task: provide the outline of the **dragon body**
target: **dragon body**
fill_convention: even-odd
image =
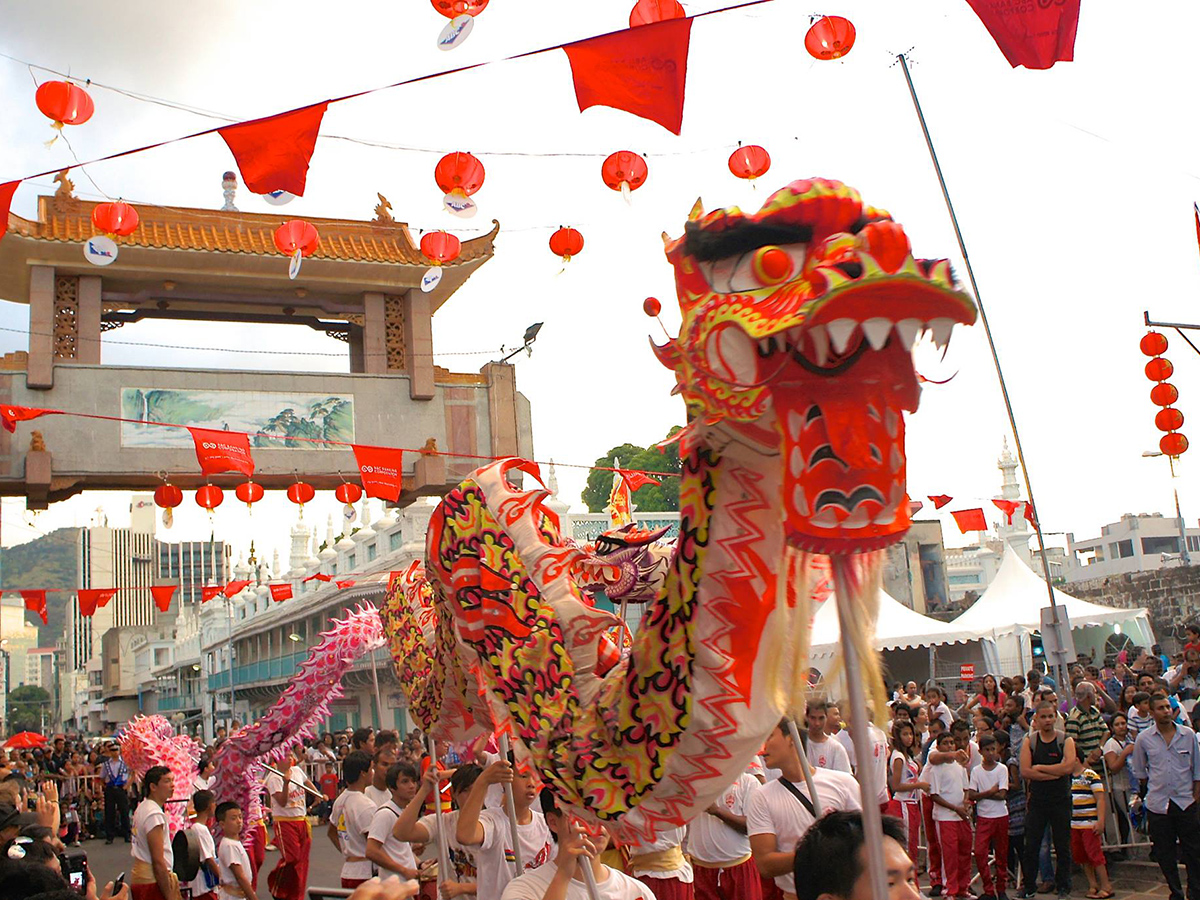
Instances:
[[[202,746],[187,735],[180,735],[166,718],[160,715],[144,716],[138,715],[122,728],[119,740],[122,757],[140,782],[152,766],[167,766],[174,778],[174,789],[171,799],[178,802],[168,803],[165,810],[169,833],[173,834],[185,827],[187,820],[187,806],[192,794],[194,781],[199,772],[199,762]]]
[[[481,468],[447,495],[430,519],[425,563],[393,579],[382,615],[416,721],[440,738],[465,741],[488,729],[508,730],[521,756],[567,804],[628,840],[644,840],[693,818],[736,778],[804,686],[814,554],[829,554],[835,582],[863,603],[867,629],[879,549],[900,538],[908,527],[903,414],[916,409],[920,389],[909,351],[925,329],[943,346],[954,325],[973,322],[975,306],[955,285],[948,261],[914,259],[905,232],[886,212],[864,205],[856,191],[834,180],[799,180],[773,193],[758,213],[694,208],[681,238],[664,242],[675,273],[682,321],[679,335],[653,350],[674,374],[690,420],[681,434],[680,528],[675,547],[631,566],[631,588],[647,605],[628,652],[607,660],[605,641],[617,618],[589,604],[588,589],[604,573],[604,548],[583,549],[564,539],[535,464],[510,458]]]

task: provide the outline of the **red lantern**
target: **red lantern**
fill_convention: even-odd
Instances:
[[[312,500],[315,495],[315,491],[311,484],[303,482],[296,482],[287,489],[287,498],[292,502],[302,507],[306,503]]]
[[[630,192],[637,189],[644,184],[648,174],[648,168],[644,159],[636,152],[624,150],[616,152],[607,157],[602,165],[602,177],[605,183],[610,189],[621,192],[628,200]]]
[[[629,24],[631,28],[656,22],[686,17],[685,10],[677,0],[638,0],[630,13]]]
[[[1189,444],[1187,439],[1181,432],[1172,432],[1162,436],[1160,440],[1159,445],[1161,452],[1170,457],[1175,458],[1179,456],[1188,449]]]
[[[1160,382],[1153,387],[1150,393],[1150,398],[1155,405],[1162,407],[1166,407],[1171,405],[1177,401],[1179,396],[1178,390],[1173,385],[1168,382]]]
[[[1168,349],[1168,343],[1166,338],[1163,334],[1154,331],[1150,331],[1141,338],[1139,345],[1142,353],[1149,357],[1161,356]]]
[[[476,16],[485,9],[488,4],[489,0],[432,0],[432,5],[437,12],[449,19],[453,19],[461,15]]]
[[[200,487],[196,493],[196,500],[197,504],[212,514],[216,508],[220,506],[223,501],[223,492],[221,488],[217,486],[207,484]]]
[[[154,495],[154,501],[158,507],[166,509],[172,509],[182,504],[183,496],[181,489],[174,485],[167,483],[156,488]]]
[[[421,238],[420,248],[424,256],[436,266],[455,260],[459,256],[461,248],[461,242],[456,236],[443,231],[434,231],[426,234]]]
[[[549,246],[552,252],[563,259],[564,263],[569,262],[572,257],[580,253],[584,245],[584,240],[578,231],[570,227],[560,226],[549,239]]]
[[[855,42],[856,32],[852,22],[840,16],[822,16],[812,24],[805,37],[805,46],[810,55],[819,60],[835,60],[843,57],[850,52]]]
[[[335,491],[335,496],[338,501],[348,505],[356,503],[362,496],[362,488],[358,485],[346,482],[339,485]]]
[[[79,125],[89,120],[94,113],[94,104],[86,90],[78,85],[64,81],[46,81],[38,87],[35,96],[35,102],[41,112],[53,121],[53,127],[60,131],[64,125]]]
[[[122,201],[98,203],[93,209],[91,218],[93,226],[97,231],[103,234],[119,236],[127,236],[131,234],[139,227],[139,216],[135,208],[131,205]]]
[[[444,194],[443,203],[445,208],[453,214],[463,217],[473,216],[476,210],[474,202],[467,199],[481,188],[485,178],[485,170],[481,162],[471,154],[466,152],[455,152],[446,155],[436,165],[434,175],[437,184]]]
[[[739,146],[730,156],[728,162],[729,169],[736,177],[752,181],[768,171],[771,163],[769,154],[763,147],[756,145],[743,146]]]
[[[1184,420],[1183,414],[1177,409],[1173,407],[1167,407],[1160,410],[1155,417],[1155,425],[1160,431],[1167,432],[1175,431],[1182,427]]]
[[[1149,380],[1157,382],[1162,382],[1170,378],[1173,373],[1173,365],[1166,357],[1156,357],[1148,362],[1145,367],[1145,374]]]
[[[313,225],[305,221],[296,219],[286,222],[277,228],[274,233],[274,243],[278,250],[286,255],[293,256],[298,250],[302,257],[308,257],[317,249],[319,242],[319,233]]]
[[[647,297],[643,304],[643,310],[648,317],[657,317],[661,311],[661,303],[656,297]]]
[[[237,499],[246,504],[248,508],[252,507],[252,504],[262,499],[264,495],[264,490],[262,486],[251,481],[236,485],[235,492]]]

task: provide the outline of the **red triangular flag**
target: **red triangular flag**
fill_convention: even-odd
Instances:
[[[270,584],[269,588],[273,601],[279,602],[293,598],[293,592],[291,584],[287,583]]]
[[[394,502],[398,501],[402,486],[402,475],[403,453],[399,449],[371,446],[351,445],[361,474],[361,481],[367,497],[380,498]]]
[[[328,583],[332,580],[332,576],[328,574],[318,572],[301,580],[305,583],[315,580]]]
[[[259,195],[282,190],[300,196],[304,195],[307,172],[327,103],[324,102],[297,110],[220,129],[219,133],[233,153],[243,180],[249,190]]]
[[[1047,2],[1013,4],[1012,0],[967,0],[991,35],[1012,67],[1023,66],[1032,69],[1048,69],[1057,61],[1072,61],[1074,45],[1082,0],[1057,0],[1053,3]]]
[[[0,424],[10,432],[15,432],[16,422],[31,420],[47,414],[60,414],[60,411],[46,409],[9,405],[0,405]]]
[[[248,579],[241,579],[231,581],[224,587],[222,593],[227,597],[231,598],[247,587],[252,582]]]
[[[112,598],[116,594],[116,589],[79,589],[77,593],[80,612],[85,617],[94,615],[97,608],[103,608]]]
[[[6,233],[8,225],[8,218],[12,199],[16,189],[20,182],[18,181],[13,181],[0,184],[0,239]]]
[[[159,586],[152,586],[150,589],[155,604],[159,611],[164,613],[168,611],[174,594],[179,585],[161,585]]]
[[[201,590],[201,602],[203,603],[211,600],[221,594],[222,590],[222,586],[203,586]]]
[[[640,487],[651,484],[657,485],[662,482],[639,471],[618,470],[619,473],[631,492],[638,490]]]
[[[46,594],[46,590],[42,589],[36,590],[24,590],[19,592],[23,599],[26,610],[37,612],[44,624],[48,624]]]
[[[1021,502],[1003,499],[993,499],[992,501],[995,506],[1005,513],[1008,525],[1012,525],[1013,521],[1013,516],[1018,508],[1022,505]]]
[[[935,505],[935,509],[940,509],[952,501],[952,497],[948,495],[928,495],[928,499]]]
[[[1025,502],[1024,505],[1024,518],[1032,525],[1036,528],[1037,525],[1032,504]]]
[[[354,580],[336,580],[336,586],[340,589],[344,589],[353,586],[357,582]]]
[[[623,110],[658,123],[677,135],[681,132],[685,94],[687,61],[692,19],[688,17],[652,23],[563,46],[569,57],[578,104],[581,111],[597,105]]]
[[[987,523],[982,508],[975,508],[951,512],[961,532],[965,533],[969,531],[987,531]]]
[[[248,434],[242,432],[206,429],[188,427],[194,442],[196,455],[202,472],[209,475],[232,471],[244,474],[248,477],[252,477],[254,473],[254,463],[251,453]]]

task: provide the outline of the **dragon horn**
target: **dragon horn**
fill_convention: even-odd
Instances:
[[[702,198],[698,197],[691,210],[688,216],[688,221],[697,221],[703,216],[704,212]]]

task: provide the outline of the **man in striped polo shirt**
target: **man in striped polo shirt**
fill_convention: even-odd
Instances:
[[[1101,748],[1108,734],[1108,728],[1096,704],[1095,686],[1083,680],[1075,688],[1076,705],[1069,715],[1066,722],[1066,734],[1074,739],[1076,747],[1083,752],[1087,765],[1094,766],[1099,764],[1102,754]]]

